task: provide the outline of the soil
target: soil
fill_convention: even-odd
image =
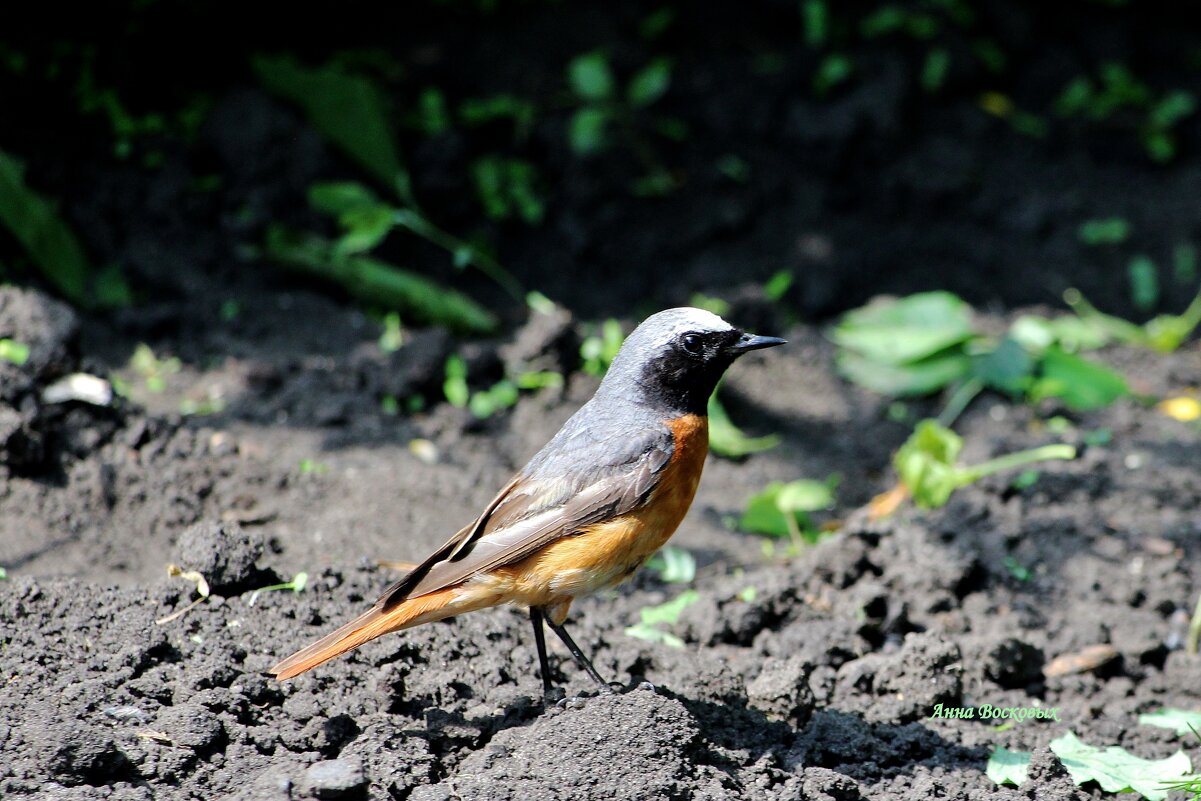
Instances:
[[[985,395],[958,422],[969,462],[1062,438],[1080,447],[1079,459],[1046,465],[1027,488],[1002,475],[958,492],[946,508],[870,523],[861,507],[892,484],[889,456],[936,401],[897,406],[839,380],[823,327],[833,314],[878,293],[949,287],[985,308],[979,322],[992,327],[1075,284],[1109,310],[1132,313],[1124,263],[1139,249],[1166,263],[1173,247],[1196,236],[1197,126],[1181,127],[1181,158],[1167,170],[1151,166],[1124,130],[1099,136],[1057,126],[1045,141],[1022,137],[977,108],[981,76],[957,77],[937,100],[919,95],[914,54],[902,47],[863,51],[859,81],[819,102],[807,90],[813,58],[796,52],[795,4],[769,5],[731,21],[717,8],[685,13],[664,46],[678,62],[666,110],[688,121],[691,137],[663,155],[686,189],[664,199],[631,198],[629,153],[580,162],[563,145],[562,64],[603,41],[626,72],[649,56],[630,32],[643,13],[634,3],[523,7],[479,36],[444,8],[417,29],[394,19],[394,50],[417,77],[467,97],[519,88],[545,101],[527,149],[541,153],[549,216],[540,228],[483,221],[461,176],[481,143],[454,131],[430,142],[405,133],[419,194],[448,229],[489,233],[517,277],[563,304],[553,316],[518,310],[477,274],[452,272],[441,252],[394,242],[384,254],[450,282],[503,311],[496,338],[464,342],[437,328],[406,327],[402,349],[381,351],[379,322],[328,287],[272,270],[251,249],[270,220],[316,224],[302,204],[314,178],[361,178],[287,107],[254,88],[248,74],[186,44],[166,49],[152,36],[187,26],[193,42],[217,41],[230,22],[204,10],[113,31],[112,19],[71,18],[71,30],[121,37],[126,70],[193,88],[203,78],[214,105],[192,144],[152,141],[164,161],[151,170],[110,157],[106,132],[39,96],[42,114],[4,131],[0,146],[28,157],[30,182],[58,198],[97,264],[120,263],[137,295],[132,308],[81,314],[38,289],[0,288],[0,334],[31,345],[25,365],[0,363],[0,678],[0,795],[5,798],[776,799],[1062,799],[1100,797],[1095,785],[1076,788],[1046,745],[1065,731],[1150,758],[1199,749],[1168,731],[1137,724],[1138,714],[1164,706],[1201,709],[1201,661],[1182,650],[1188,615],[1201,589],[1201,432],[1134,398],[1082,415]],[[377,559],[418,559],[465,523],[594,390],[598,379],[578,371],[578,341],[605,315],[632,326],[646,311],[687,302],[696,290],[731,300],[730,321],[791,342],[740,361],[722,389],[730,414],[752,434],[779,433],[779,447],[737,462],[710,456],[696,503],[674,540],[698,559],[697,600],[674,628],[682,649],[626,636],[641,610],[680,593],[647,570],[616,591],[575,603],[572,634],[622,692],[601,697],[556,643],[551,658],[569,699],[545,706],[528,622],[521,610],[493,610],[387,637],[285,685],[265,677],[267,667],[367,605],[394,577]],[[1126,31],[1120,18],[1076,8],[1054,17],[1022,4],[988,5],[1016,65],[1003,88],[1027,108],[1101,57],[1133,60],[1183,49],[1168,15]],[[792,558],[765,556],[760,540],[726,524],[770,481],[840,475],[831,537]],[[528,365],[565,372],[565,386],[524,393],[515,407],[482,421],[440,401],[445,357],[461,352],[479,388]],[[1170,356],[1112,347],[1099,356],[1126,374],[1140,396],[1173,396],[1198,385],[1201,346],[1194,340]],[[361,33],[288,22],[277,31],[248,16],[229,49],[364,45]],[[77,370],[123,378],[130,396],[109,407],[42,402],[44,388]],[[998,729],[993,721],[930,718],[937,706],[1054,708],[1058,717]],[[1034,751],[1028,784],[998,789],[983,773],[993,746]],[[1114,215],[1131,220],[1133,240],[1122,248],[1088,249],[1076,237],[1081,220]],[[157,393],[129,360],[140,342],[181,363]],[[1047,678],[1042,667],[1100,644],[1111,650],[1090,669]],[[797,276],[783,303],[767,303],[758,287],[779,268]],[[213,594],[192,608],[194,584],[166,573],[170,563],[204,574]],[[712,166],[726,152],[747,160],[750,179],[732,183]],[[1179,309],[1193,291],[1164,278],[1163,309]],[[306,571],[305,591],[253,592]],[[779,72],[756,73],[753,55],[780,55]],[[383,411],[386,398],[423,400],[422,410]],[[195,191],[198,177],[221,174],[218,191]],[[214,411],[181,417],[181,401]]]

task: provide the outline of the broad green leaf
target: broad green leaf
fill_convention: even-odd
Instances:
[[[799,512],[806,513],[828,509],[833,507],[835,500],[832,486],[832,482],[823,482],[805,479],[790,482],[782,486],[777,497],[776,502],[781,511],[795,513]]]
[[[830,508],[834,505],[833,481],[821,482],[810,480],[800,480],[789,483],[772,482],[762,491],[752,496],[738,522],[738,528],[743,531],[776,538],[795,536],[811,529],[808,513]]]
[[[1034,360],[1023,346],[1013,338],[1004,337],[995,349],[973,360],[972,373],[986,386],[1007,392],[1014,393],[1024,389],[1030,378],[1035,365]]]
[[[1046,349],[1041,362],[1041,376],[1032,387],[1031,394],[1035,399],[1057,397],[1072,410],[1085,411],[1103,408],[1119,398],[1131,394],[1126,380],[1119,374],[1107,367],[1066,352],[1057,346]]]
[[[0,221],[12,234],[49,282],[74,304],[87,305],[88,261],[83,249],[70,226],[59,216],[53,204],[25,184],[22,166],[4,151],[0,151]]]
[[[393,129],[382,93],[373,81],[363,76],[346,72],[338,66],[304,67],[288,56],[257,56],[253,62],[256,74],[267,89],[302,108],[313,127],[344,153],[392,191],[404,198],[408,191],[408,177],[395,144]]]
[[[1163,785],[1191,773],[1192,767],[1188,757],[1182,750],[1165,759],[1148,760],[1137,757],[1116,746],[1101,748],[1089,745],[1078,739],[1074,733],[1068,732],[1050,742],[1050,747],[1066,768],[1077,785],[1094,780],[1105,792],[1138,792],[1150,801],[1161,801],[1167,798],[1168,792]]]
[[[669,59],[660,58],[653,61],[634,75],[627,87],[627,99],[632,106],[639,108],[651,105],[660,99],[666,92],[670,86],[671,80],[671,63]]]
[[[410,318],[443,325],[456,330],[483,333],[493,330],[496,324],[493,315],[466,296],[417,274],[373,258],[339,254],[333,244],[318,237],[298,235],[274,225],[267,232],[266,251],[272,259],[284,265],[333,282],[358,299],[385,307],[398,309]]]
[[[1173,730],[1177,735],[1186,735],[1191,734],[1193,730],[1201,731],[1201,711],[1193,711],[1174,708],[1166,708],[1155,712],[1140,715],[1137,722],[1141,725],[1149,725]]]
[[[878,298],[865,306],[847,313],[833,330],[833,340],[840,346],[857,352],[874,362],[893,365],[903,365],[921,360],[972,338],[970,309],[966,303],[951,293],[938,291],[914,294],[903,298]]]
[[[774,434],[757,437],[749,437],[733,424],[715,392],[709,399],[708,407],[709,429],[709,446],[711,451],[717,455],[729,458],[739,458],[776,447],[781,441],[779,436]]]
[[[952,350],[905,365],[894,365],[875,361],[852,350],[841,350],[836,356],[836,366],[839,372],[850,381],[878,393],[895,397],[913,397],[931,394],[959,381],[971,373],[972,365],[970,357],[958,350]]]
[[[696,570],[696,562],[691,553],[684,549],[676,546],[666,545],[647,562],[647,567],[658,572],[662,580],[669,583],[690,583],[695,578]]]
[[[579,98],[591,101],[600,101],[612,98],[614,93],[614,80],[607,56],[602,51],[594,51],[574,58],[568,65],[568,78],[572,89]]]
[[[998,747],[990,754],[986,768],[986,775],[998,785],[1010,784],[1014,786],[1019,786],[1027,780],[1029,764],[1031,759],[1031,752],[1011,751],[1002,747]]]

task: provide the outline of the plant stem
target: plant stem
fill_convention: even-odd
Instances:
[[[937,420],[942,427],[950,428],[967,407],[983,389],[983,382],[978,378],[970,378],[957,386]]]
[[[1075,458],[1076,450],[1073,446],[1062,444],[1052,444],[1029,450],[1004,455],[977,465],[958,469],[957,483],[961,486],[965,486],[994,473],[1036,462],[1050,460],[1069,460]]]
[[[461,254],[468,254],[469,262],[490,278],[516,300],[524,300],[524,291],[519,281],[496,261],[478,248],[441,229],[419,213],[410,209],[400,209],[395,216],[395,223],[405,228],[447,251],[457,260]]]
[[[1199,597],[1198,602],[1191,619],[1186,647],[1187,652],[1192,655],[1196,655],[1198,652],[1199,643],[1201,643],[1201,597]]]

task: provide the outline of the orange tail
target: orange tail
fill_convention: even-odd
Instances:
[[[323,638],[276,664],[269,672],[283,682],[387,633],[439,619],[458,612],[442,611],[458,595],[459,587],[454,587],[406,600],[386,611],[378,605]]]

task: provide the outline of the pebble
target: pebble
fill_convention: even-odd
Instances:
[[[304,783],[312,794],[321,799],[334,799],[342,797],[366,785],[366,777],[361,760],[354,758],[338,758],[313,764],[304,773]]]

